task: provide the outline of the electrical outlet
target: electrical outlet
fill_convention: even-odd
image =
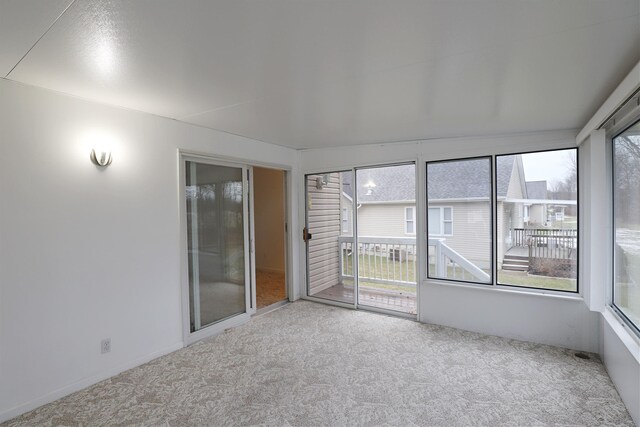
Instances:
[[[110,338],[106,338],[108,339],[103,339],[101,342],[101,352],[102,354],[109,353],[111,350],[111,342]]]

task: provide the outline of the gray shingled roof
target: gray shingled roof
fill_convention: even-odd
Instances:
[[[427,165],[427,180],[428,184],[427,195],[430,200],[473,198],[488,198],[491,196],[490,173],[490,159],[473,159],[471,160],[431,163]]]
[[[394,201],[407,200],[415,200],[415,165],[399,165],[380,168],[359,169],[356,176],[358,188],[358,202]],[[376,185],[370,190],[366,185],[370,182]]]
[[[529,199],[538,199],[543,200],[547,199],[547,181],[543,180],[541,181],[530,181],[526,182],[527,195]]]
[[[490,163],[489,159],[472,159],[468,160],[432,163],[428,163],[428,198],[435,199],[487,198],[491,195],[490,183],[487,178],[489,174]],[[414,200],[415,169],[413,165],[402,165],[389,167],[364,169],[357,170],[358,192],[359,202]],[[497,185],[498,197],[506,197],[508,187],[517,155],[498,156]],[[349,197],[353,197],[350,174],[343,174],[343,190]],[[369,188],[364,185],[372,181],[375,185],[369,194]]]

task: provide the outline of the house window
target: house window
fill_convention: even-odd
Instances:
[[[469,159],[440,161],[427,163],[427,193],[428,209],[427,226],[429,238],[428,243],[428,278],[492,284],[492,264],[491,157]],[[454,221],[458,235],[453,239]],[[452,215],[454,207],[450,204],[455,204],[456,216]]]
[[[497,284],[503,285],[572,292],[578,292],[577,276],[578,264],[578,176],[577,148],[560,150],[496,156],[495,193],[497,260]]]
[[[640,333],[640,121],[613,139],[613,196],[614,218],[614,253],[613,257],[614,269],[613,291],[612,298],[613,305]]]
[[[428,212],[428,221],[429,235],[434,236],[453,236],[453,222],[452,207],[429,207]]]
[[[416,233],[415,228],[415,208],[413,207],[405,207],[405,234],[414,234]]]
[[[349,231],[349,223],[348,212],[347,208],[342,208],[342,232],[344,233],[348,233]]]

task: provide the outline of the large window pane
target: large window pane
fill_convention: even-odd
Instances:
[[[636,327],[640,329],[640,122],[613,140],[614,204],[615,238],[614,261],[614,269],[615,273],[613,295],[613,303]]]
[[[577,196],[578,180],[577,149],[551,151],[503,156],[496,157],[496,191],[498,284],[577,292],[578,226]]]
[[[245,267],[245,247],[243,170],[239,167],[231,167],[186,161],[186,186],[185,191],[187,210],[188,263],[190,307],[190,331],[194,332],[209,325],[246,311],[245,290],[246,286]]]
[[[417,249],[415,231],[415,164],[407,164],[356,169],[357,193],[356,197],[357,227],[358,305],[416,314],[416,261]]]
[[[485,283],[492,283],[491,268],[492,263],[491,166],[491,159],[487,158],[471,159],[427,163],[428,231],[429,236],[428,277],[433,278]]]

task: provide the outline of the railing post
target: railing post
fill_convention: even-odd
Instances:
[[[344,267],[343,256],[344,258],[346,252],[343,248],[343,245],[345,245],[345,243],[339,241],[339,270],[340,272],[339,283],[343,284],[344,274]]]
[[[445,273],[444,262],[442,251],[441,247],[442,243],[439,239],[436,243],[435,248],[435,261],[436,277],[446,277]]]

